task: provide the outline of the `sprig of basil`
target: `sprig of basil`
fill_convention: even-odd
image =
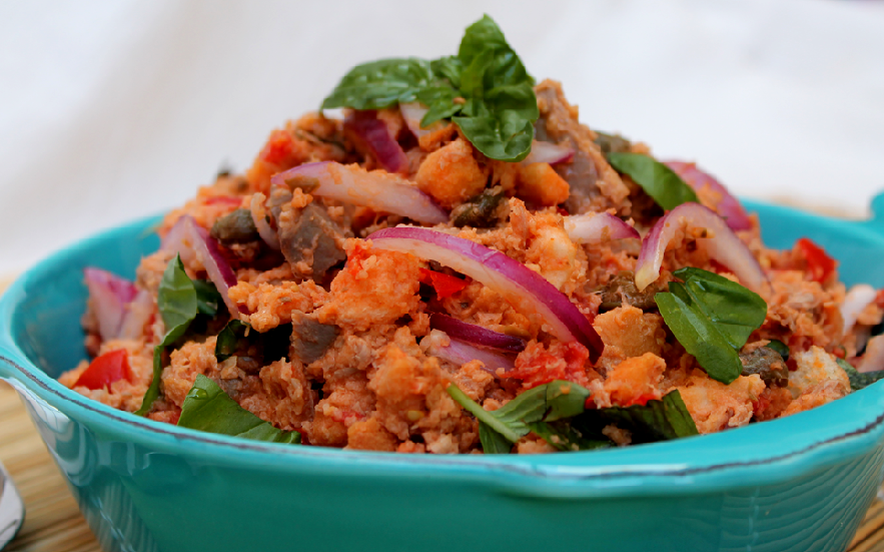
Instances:
[[[857,391],[866,387],[884,378],[884,370],[869,372],[860,372],[846,361],[836,357],[836,362],[846,373],[850,382],[852,391]]]
[[[668,392],[661,400],[650,400],[644,405],[637,404],[627,407],[611,407],[598,410],[598,414],[607,421],[614,423],[619,427],[630,431],[634,443],[653,442],[697,435],[699,433],[694,422],[681,397],[678,389]]]
[[[742,372],[742,365],[738,353],[752,332],[765,321],[768,306],[760,296],[740,285],[714,273],[691,267],[686,267],[672,273],[685,283],[669,282],[669,292],[660,292],[655,295],[655,300],[667,326],[689,354],[693,355],[711,378],[726,384],[736,379]]]
[[[526,391],[495,411],[487,411],[466,395],[453,383],[447,389],[450,396],[479,420],[479,435],[485,454],[505,454],[510,452],[512,444],[531,431],[530,424],[543,421],[551,422],[583,413],[586,399],[590,397],[590,391],[576,383],[560,380],[556,380],[547,384],[541,385]]]
[[[166,331],[162,341],[154,348],[153,363],[153,378],[151,384],[145,393],[141,406],[134,414],[144,417],[150,410],[154,402],[159,397],[159,388],[162,369],[162,359],[165,348],[173,343],[184,334],[199,311],[198,302],[198,294],[191,279],[186,274],[180,256],[176,255],[168,264],[161,280],[158,292],[158,306]]]
[[[206,432],[233,436],[260,441],[297,444],[302,440],[298,431],[282,431],[242,407],[228,395],[212,380],[199,373],[192,387],[184,400],[178,426]]]
[[[505,161],[520,161],[528,155],[533,138],[533,126],[539,115],[533,87],[534,82],[494,21],[486,15],[466,29],[457,56],[447,56],[430,62],[415,58],[381,60],[359,65],[349,71],[322,104],[323,109],[345,107],[361,110],[385,108],[417,100],[430,108],[420,123],[423,127],[450,117],[473,145],[489,158]]]
[[[648,194],[661,207],[666,210],[670,210],[683,203],[690,202],[699,202],[697,195],[677,174],[668,167],[647,155],[628,152],[613,152],[607,154],[607,160],[614,169],[621,173],[626,174]]]

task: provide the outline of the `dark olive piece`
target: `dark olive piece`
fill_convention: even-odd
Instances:
[[[614,135],[596,131],[595,132],[597,136],[595,142],[605,154],[611,153],[630,152],[631,150],[631,142],[619,135]]]
[[[321,358],[334,342],[340,332],[337,326],[319,323],[314,319],[306,315],[293,316],[293,329],[291,337],[291,356],[305,364],[309,364]]]
[[[739,356],[743,366],[742,375],[746,376],[758,374],[765,383],[770,386],[777,386],[782,387],[788,384],[789,370],[782,356],[772,348],[765,346],[754,350],[750,353],[741,353]]]
[[[608,311],[621,306],[624,302],[642,310],[652,310],[656,309],[655,295],[659,289],[652,285],[641,291],[636,288],[634,273],[630,271],[621,271],[615,276],[600,290],[602,302],[600,306],[600,312]]]
[[[451,219],[453,225],[459,227],[469,226],[486,228],[495,226],[499,222],[501,213],[501,204],[504,197],[503,191],[497,187],[483,192],[452,210]]]
[[[223,244],[226,245],[237,243],[247,243],[260,239],[257,229],[252,218],[251,213],[248,209],[240,208],[216,220],[210,232],[211,236]]]

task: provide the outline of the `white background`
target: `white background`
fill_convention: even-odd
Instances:
[[[650,143],[657,156],[697,161],[740,195],[788,200],[864,214],[870,197],[884,188],[884,4],[869,0],[641,1],[419,2],[117,1],[109,2],[0,2],[0,276],[24,269],[46,254],[104,228],[178,205],[209,181],[222,164],[244,171],[272,129],[315,108],[352,64],[384,57],[412,55],[429,58],[455,53],[464,28],[487,12],[494,17],[535,78],[558,78],[586,124]]]

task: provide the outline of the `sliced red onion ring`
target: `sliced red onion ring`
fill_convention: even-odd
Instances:
[[[867,284],[859,284],[852,287],[847,293],[841,306],[841,311],[843,322],[843,331],[846,333],[852,329],[856,322],[858,316],[870,303],[874,302],[877,296],[877,291],[871,286]]]
[[[595,214],[590,213],[563,217],[565,230],[571,240],[577,243],[598,243],[608,240],[631,238],[640,238],[638,231],[619,218],[609,213],[602,212]]]
[[[391,134],[389,129],[385,122],[377,118],[375,111],[355,111],[344,120],[344,129],[357,137],[377,160],[384,170],[395,173],[407,171],[409,163],[402,148]]]
[[[521,161],[522,165],[528,165],[534,163],[548,163],[551,165],[571,161],[575,153],[572,148],[543,141],[533,140],[531,150],[527,157]]]
[[[516,353],[520,352],[525,349],[526,344],[524,340],[488,329],[480,326],[464,322],[453,317],[439,313],[433,313],[430,318],[430,326],[447,334],[450,338],[464,341],[472,345]]]
[[[550,328],[550,333],[562,341],[577,341],[588,348],[591,362],[596,362],[605,345],[588,320],[566,296],[540,275],[502,253],[465,239],[428,229],[412,227],[397,227],[379,230],[368,237],[376,248],[407,252],[424,259],[435,260],[476,280],[501,294],[514,308],[527,315],[538,314]]]
[[[432,132],[443,126],[442,122],[438,121],[425,128],[421,128],[421,122],[429,109],[418,102],[411,102],[398,105],[401,113],[409,129],[415,137],[419,139],[423,136]]]
[[[727,225],[722,218],[706,207],[696,203],[683,203],[658,220],[649,233],[645,236],[635,270],[635,283],[638,290],[643,290],[659,277],[665,251],[675,234],[685,226],[692,227],[704,227],[713,233],[713,238],[704,239],[710,258],[728,267],[737,277],[744,286],[758,293],[769,288],[769,282],[757,260],[748,248]]]
[[[428,348],[427,354],[441,358],[459,366],[475,360],[481,361],[485,370],[493,374],[501,367],[506,373],[514,368],[514,359],[500,353],[481,348],[449,336],[449,342],[446,347],[435,343]]]
[[[884,370],[884,335],[878,335],[869,339],[864,353],[857,368],[858,372],[871,372]]]
[[[87,266],[84,270],[85,280],[98,322],[99,332],[103,340],[115,339],[119,336],[127,311],[126,307],[136,296],[137,290],[133,282],[104,270]]]
[[[398,175],[379,171],[368,172],[355,165],[342,165],[336,162],[316,162],[302,165],[275,175],[271,179],[271,184],[291,187],[299,185],[314,196],[326,197],[344,202],[368,207],[376,211],[397,214],[425,224],[438,224],[448,221],[448,215],[428,196],[407,180]]]
[[[187,263],[195,259],[205,268],[208,276],[221,295],[233,316],[237,317],[240,312],[248,315],[248,310],[244,307],[239,307],[229,298],[229,288],[237,284],[237,278],[231,267],[221,254],[219,250],[217,241],[189,215],[182,215],[166,235],[161,248],[167,251],[176,252],[180,255],[183,262]]]
[[[725,219],[728,226],[734,231],[751,229],[751,222],[747,213],[737,198],[731,194],[725,187],[709,174],[701,170],[693,163],[677,161],[667,161],[663,163],[681,177],[696,193],[707,187],[721,198],[715,208],[718,214]]]
[[[263,241],[272,249],[279,251],[281,247],[277,232],[271,227],[268,221],[268,216],[265,207],[266,196],[262,193],[258,192],[252,196],[250,207],[252,219]]]
[[[154,313],[154,304],[152,296],[150,292],[142,289],[138,291],[137,295],[126,307],[126,313],[123,319],[118,335],[119,339],[137,339],[144,335],[144,328],[150,321]]]

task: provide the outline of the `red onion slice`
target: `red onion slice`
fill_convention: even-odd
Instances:
[[[871,286],[867,284],[859,284],[852,287],[847,293],[841,306],[841,311],[843,322],[843,331],[846,333],[852,329],[856,322],[858,316],[870,303],[874,302],[877,296],[877,291]]]
[[[344,130],[353,134],[373,155],[383,169],[389,172],[406,172],[409,165],[407,157],[399,144],[391,134],[389,129],[385,122],[377,118],[375,111],[355,111],[344,120]]]
[[[521,352],[525,348],[526,344],[524,340],[488,329],[480,326],[464,322],[453,317],[439,313],[433,313],[430,318],[430,326],[447,334],[450,338],[461,340],[470,344],[477,346],[515,353]]]
[[[751,222],[747,213],[737,198],[732,195],[725,187],[709,174],[701,170],[693,163],[677,161],[667,161],[663,163],[674,171],[681,178],[696,192],[708,187],[714,193],[719,195],[720,199],[715,209],[720,216],[724,218],[728,226],[734,231],[751,229]]]
[[[601,354],[604,344],[588,320],[566,296],[540,275],[502,253],[465,239],[428,229],[412,227],[397,227],[379,230],[368,237],[376,248],[412,253],[423,259],[435,260],[476,280],[501,294],[514,308],[527,315],[538,314],[550,329],[550,333],[562,341],[578,341],[589,350],[591,362],[595,362]]]
[[[571,240],[577,243],[598,243],[608,240],[631,238],[640,238],[638,231],[619,218],[609,213],[602,213],[593,214],[590,213],[563,217],[565,230]]]
[[[441,358],[459,366],[463,365],[477,359],[483,363],[483,369],[493,374],[499,369],[508,372],[514,368],[514,359],[508,357],[501,353],[487,350],[450,337],[447,347],[437,343],[432,344],[427,350],[428,355]]]
[[[442,122],[438,121],[425,128],[421,128],[421,122],[429,109],[418,102],[399,104],[400,111],[409,129],[414,136],[419,139],[423,136],[435,131],[443,126]]]
[[[250,210],[252,219],[263,241],[272,249],[279,251],[281,248],[279,238],[277,233],[271,226],[268,221],[268,216],[265,206],[266,196],[262,193],[258,192],[251,197]]]
[[[527,157],[521,161],[522,165],[528,165],[534,163],[548,163],[551,165],[571,161],[575,153],[574,149],[549,142],[534,140],[532,143],[531,150]]]
[[[191,215],[182,215],[169,232],[163,242],[162,249],[173,252],[177,252],[181,257],[183,262],[187,263],[195,259],[204,267],[209,278],[220,293],[232,315],[236,318],[240,312],[248,314],[246,307],[239,307],[229,298],[229,288],[237,284],[237,278],[231,267],[221,254],[216,240],[210,236],[206,230],[198,225]]]
[[[137,290],[133,282],[102,269],[87,267],[84,271],[84,277],[98,322],[99,332],[103,340],[115,339],[119,337],[127,312],[126,306],[136,297]]]
[[[118,337],[121,339],[136,339],[142,337],[145,333],[145,328],[150,322],[154,314],[154,302],[151,293],[146,290],[139,290],[134,300],[129,303],[126,308],[126,312],[121,325]]]
[[[313,195],[371,208],[376,211],[397,214],[425,224],[438,224],[448,221],[448,215],[428,196],[407,180],[398,175],[379,171],[368,172],[354,165],[342,165],[336,162],[317,162],[302,165],[275,175],[270,179],[273,185],[290,186],[300,186]]]
[[[696,203],[683,203],[658,220],[649,233],[645,236],[635,270],[635,283],[638,290],[643,290],[659,277],[665,251],[675,234],[685,226],[705,228],[713,234],[712,238],[704,239],[710,258],[728,267],[737,277],[744,286],[758,293],[769,288],[769,282],[759,263],[748,248],[727,225],[722,218],[706,207]]]

